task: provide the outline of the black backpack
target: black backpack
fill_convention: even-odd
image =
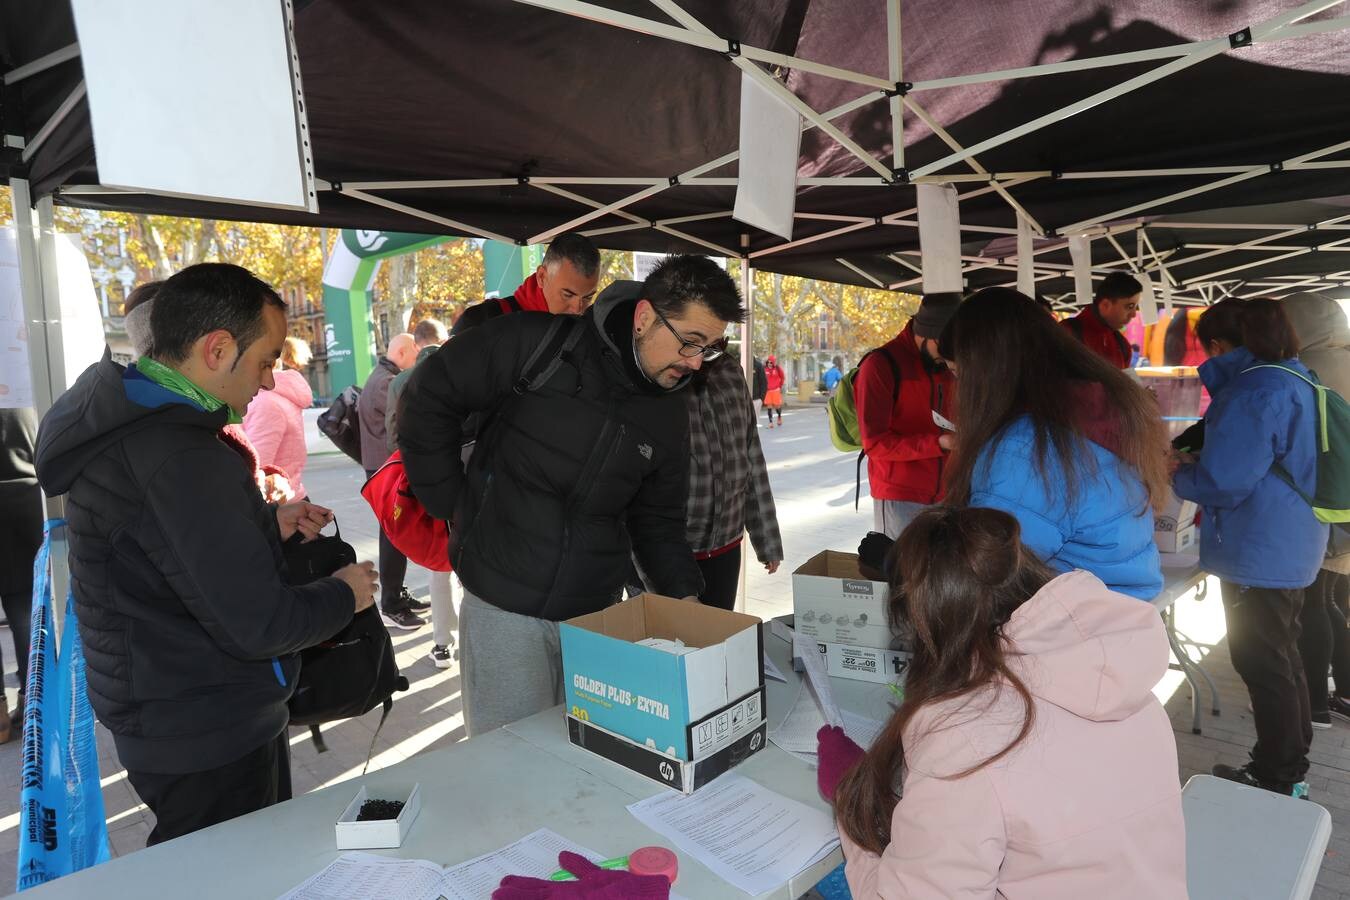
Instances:
[[[289,702],[290,724],[310,726],[312,738],[319,753],[326,750],[318,725],[362,715],[378,706],[383,707],[376,737],[392,707],[392,693],[409,689],[408,680],[399,673],[390,636],[375,604],[355,615],[349,623],[328,640],[301,651],[301,669],[294,693]],[[340,533],[306,542],[294,538],[283,545],[291,585],[306,584],[357,561],[354,549],[340,537]]]
[[[357,406],[361,388],[353,385],[346,388],[336,397],[328,409],[319,415],[317,422],[318,430],[327,437],[345,454],[358,463],[362,463],[360,429]]]

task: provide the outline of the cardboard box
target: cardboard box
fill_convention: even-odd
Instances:
[[[832,643],[820,644],[824,649],[827,673],[831,676],[876,683],[902,683],[904,674],[909,664],[911,654],[905,651],[852,646]]]
[[[1194,524],[1198,507],[1194,502],[1180,499],[1173,494],[1167,506],[1159,513],[1155,514],[1154,525],[1154,539],[1161,552],[1181,552],[1193,546],[1198,540],[1198,534]]]
[[[868,580],[860,574],[857,554],[827,550],[819,553],[795,570],[792,577],[794,613],[794,626],[798,632],[817,641],[883,649],[893,646],[895,637],[890,627],[887,606],[890,587],[884,582]]]
[[[396,819],[357,821],[361,807],[369,798],[368,790],[364,785],[336,822],[336,845],[338,850],[368,849],[388,849],[400,847],[420,811],[420,784],[414,784]],[[386,796],[381,799],[400,799],[396,796]]]
[[[575,746],[587,750],[665,786],[685,794],[691,793],[763,749],[767,742],[767,723],[761,718],[756,726],[712,754],[695,761],[687,761],[633,741],[568,714],[567,721],[569,740]],[[755,695],[763,709],[763,699],[761,691]]]
[[[602,611],[562,622],[560,633],[567,707],[571,716],[682,761],[698,761],[715,755],[755,729],[764,720],[761,622],[757,618],[682,600],[643,594]],[[677,640],[694,649],[679,655],[637,643],[647,638]]]

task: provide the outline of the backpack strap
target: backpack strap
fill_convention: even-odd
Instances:
[[[555,315],[543,338],[527,359],[512,389],[517,396],[537,390],[545,384],[568,359],[570,354],[582,337],[584,330],[578,318],[573,316]]]

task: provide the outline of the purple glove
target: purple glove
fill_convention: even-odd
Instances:
[[[669,900],[671,884],[663,875],[636,875],[624,870],[604,870],[579,855],[565,851],[559,854],[559,866],[577,877],[577,881],[556,881],[518,876],[506,876],[492,895],[492,900],[631,900]]]
[[[865,751],[843,732],[841,727],[825,725],[818,732],[818,789],[825,800],[832,802],[836,788],[845,773],[863,758]]]

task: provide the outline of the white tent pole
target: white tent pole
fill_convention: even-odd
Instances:
[[[12,85],[26,78],[44,71],[71,60],[78,58],[80,54],[79,44],[76,42],[40,57],[27,64],[18,67],[4,74],[2,82],[6,85]]]
[[[885,178],[890,178],[892,174],[889,168],[877,160],[865,149],[810,106],[781,82],[767,73],[756,63],[742,56],[731,56],[730,62],[795,110],[804,118],[811,121],[859,160]],[[713,36],[712,31],[673,0],[650,0],[655,6],[692,31]],[[885,89],[892,87],[890,82],[875,86]]]
[[[1292,226],[1282,231],[1237,244],[1227,249],[1208,251],[1175,260],[1172,265],[1185,265],[1231,252],[1264,247],[1268,244],[1298,234],[1303,234],[1310,230],[1318,230],[1332,226],[1350,220],[1350,214],[1310,225]]]
[[[886,289],[886,283],[868,273],[856,265],[841,257],[835,259],[835,261],[854,272],[871,283],[878,288]]]
[[[905,106],[909,107],[937,136],[953,150],[962,151],[962,147],[947,130],[938,123],[926,110],[909,96],[902,98]],[[1020,204],[1014,199],[1009,191],[995,182],[991,185],[1000,196],[1012,207],[1014,211],[1029,223],[1035,233],[1043,235],[1044,230],[1037,220]],[[989,171],[972,156],[964,160],[977,174],[988,175]]]
[[[86,92],[86,81],[81,80],[41,127],[31,140],[27,141],[21,153],[22,161],[27,163],[38,150],[85,96]]]
[[[736,257],[737,253],[719,245],[675,229],[662,222],[655,222],[644,219],[619,209],[615,214],[628,219],[642,227],[649,227],[712,250],[725,257]],[[600,202],[566,190],[554,185],[541,184],[535,186],[543,190],[588,206],[597,207],[603,206]]]
[[[729,41],[706,31],[679,27],[576,0],[515,0],[519,3],[605,24],[647,35],[690,45],[724,54],[729,52]],[[743,56],[772,65],[796,69],[880,89],[888,89],[891,85],[880,78],[742,44],[738,50]]]
[[[740,239],[741,293],[746,315],[741,327],[741,367],[747,384],[753,389],[754,370],[753,359],[753,328],[754,316],[753,293],[753,270],[748,256],[750,237],[749,233],[742,233]],[[736,610],[744,613],[747,597],[748,543],[743,541],[740,563],[740,571]]]
[[[344,190],[343,193],[366,202],[439,224],[458,232],[512,244],[516,243],[515,239],[487,230],[443,217],[358,190]]]
[[[888,258],[897,263],[921,275],[922,271],[921,266],[911,261],[906,259],[897,253],[888,254]],[[916,280],[921,281],[921,278]]]
[[[887,18],[888,76],[893,85],[902,81],[902,69],[903,57],[901,0],[887,0]],[[888,102],[891,120],[891,133],[893,150],[892,163],[894,169],[899,170],[904,169],[904,149],[903,104],[901,95],[896,94],[888,97]]]
[[[1134,273],[1138,273],[1140,269],[1118,241],[1114,235],[1107,234],[1106,239],[1118,253],[1121,258]]]
[[[1250,171],[1142,203],[1066,226],[1062,231],[1070,231],[1131,214],[1241,182],[1271,172],[1271,167],[1254,167]],[[1317,157],[1339,152],[1350,147],[1350,141],[1345,141],[1283,162],[1283,168],[1288,168],[1311,160]]]
[[[819,234],[754,251],[750,254],[751,258],[756,258],[777,253],[786,250],[825,240],[837,236],[873,226],[872,220],[851,224]]]
[[[1170,286],[1175,287],[1179,287],[1179,282],[1171,275],[1148,235],[1147,230],[1141,227],[1138,232],[1148,249],[1157,267]]]
[[[1184,56],[1064,107],[917,169],[913,174],[921,175],[939,171],[954,163],[1033,132],[1106,102],[1117,98],[1232,49],[1227,38],[1205,43],[1191,50]],[[1294,23],[1345,1],[1341,0],[1313,0],[1249,28],[1253,39],[1266,38],[1286,25]]]
[[[1209,280],[1218,276],[1269,264],[1274,262],[1319,251],[1317,247],[1304,247],[1291,252],[1287,252],[1202,275],[1184,279],[1182,283],[1187,284]],[[1350,242],[1350,237],[1338,241],[1328,247],[1343,245]]]

